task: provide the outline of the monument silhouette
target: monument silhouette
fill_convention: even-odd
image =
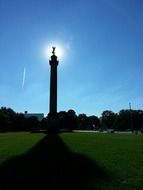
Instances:
[[[50,69],[50,97],[49,106],[48,123],[48,129],[50,129],[50,131],[57,131],[58,129],[58,123],[57,106],[57,68],[59,61],[57,60],[57,56],[54,54],[56,54],[55,51],[56,47],[52,47],[53,49],[51,59],[49,62],[51,68]]]
[[[51,59],[49,62],[50,66],[51,66],[50,75],[50,100],[49,113],[51,116],[55,116],[57,113],[57,68],[59,61],[57,60],[57,56],[55,55],[55,51],[56,47],[53,47],[53,49]]]

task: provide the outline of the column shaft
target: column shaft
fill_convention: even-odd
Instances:
[[[57,112],[57,65],[53,64],[55,65],[51,65],[50,81],[50,111],[49,109],[50,114],[55,115]]]

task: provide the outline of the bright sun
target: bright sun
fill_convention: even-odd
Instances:
[[[52,47],[56,47],[55,51],[55,55],[59,58],[57,59],[61,59],[61,58],[63,55],[63,50],[60,45],[53,44],[52,46],[52,44],[50,45],[46,48],[45,49],[45,56],[49,58],[50,58],[50,57],[52,54],[52,49],[53,51]]]

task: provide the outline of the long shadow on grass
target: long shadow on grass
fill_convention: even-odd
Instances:
[[[57,135],[47,135],[26,154],[21,156],[15,157],[7,161],[1,166],[0,171],[0,178],[1,182],[5,183],[5,190],[8,185],[12,189],[15,187],[19,187],[19,189],[25,188],[25,189],[32,186],[32,190],[38,187],[41,189],[64,189],[68,190],[72,189],[80,189],[85,190],[100,189],[103,180],[105,182],[108,178],[108,174],[104,170],[104,169],[100,167],[95,163],[94,163],[86,157],[82,155],[71,152],[64,143],[61,138]]]

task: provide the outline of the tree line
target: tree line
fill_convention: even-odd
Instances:
[[[119,113],[114,113],[113,111],[107,110],[103,111],[100,117],[94,115],[88,116],[85,113],[77,115],[75,111],[71,109],[66,112],[67,111],[61,111],[57,113],[58,122],[58,126],[60,130],[70,130],[68,131],[77,130],[97,130],[102,131],[112,129],[112,130],[121,131],[133,131],[131,132],[138,131],[143,131],[143,110],[135,110],[123,109],[118,112]],[[0,107],[0,130],[1,132],[12,131],[28,131],[41,130],[45,130],[47,129],[49,124],[48,121],[48,116],[44,118],[40,121],[35,116],[29,117],[28,118],[22,113],[16,113],[13,109],[4,107]]]

